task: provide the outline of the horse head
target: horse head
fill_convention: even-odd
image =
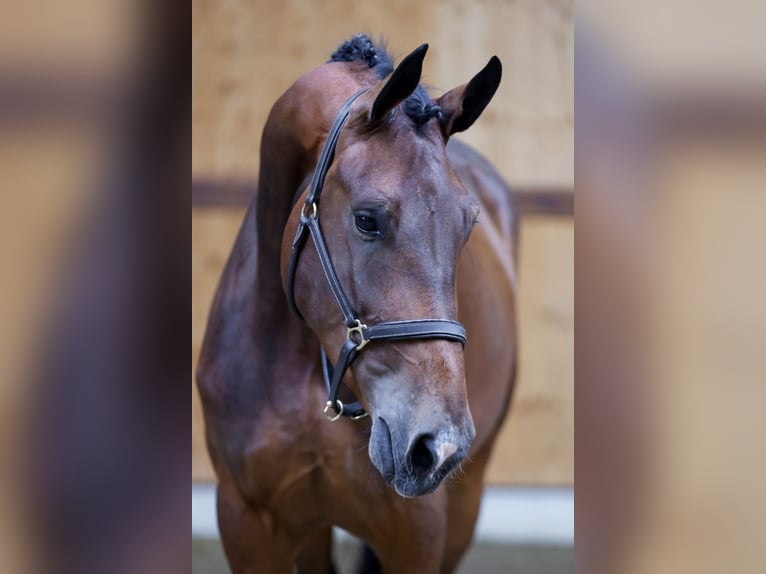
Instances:
[[[471,80],[433,101],[419,84],[422,64],[428,46],[423,45],[406,57],[389,76],[374,83],[351,105],[348,122],[338,138],[332,163],[325,175],[320,207],[321,231],[341,287],[360,318],[369,324],[422,318],[457,319],[456,272],[461,252],[477,219],[479,206],[475,198],[467,192],[449,162],[445,147],[450,135],[468,128],[479,117],[500,84],[501,66],[496,56]],[[404,497],[432,493],[468,453],[475,431],[467,396],[462,345],[458,341],[440,338],[372,342],[353,364],[344,380],[371,416],[370,459],[385,479]],[[346,341],[347,331],[316,253],[307,249],[299,260],[292,289],[297,308],[330,356],[336,356]],[[298,223],[306,207],[298,200],[285,230],[282,251],[283,277]]]

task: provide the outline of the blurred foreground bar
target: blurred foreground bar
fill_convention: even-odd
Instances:
[[[0,317],[0,572],[114,573],[190,571],[188,491],[177,489],[188,463],[188,410],[184,345],[188,296],[188,229],[186,190],[190,99],[187,80],[176,73],[188,69],[188,26],[172,3],[88,0],[19,2],[6,2],[0,24],[0,169],[3,191],[0,213]]]
[[[762,3],[585,3],[579,15],[576,53],[576,189],[576,421],[576,547],[578,572],[655,572],[659,573],[762,572],[766,566],[762,534],[766,529],[766,463],[763,456],[765,378],[763,343],[766,326],[766,236],[766,65],[762,30],[766,6]]]

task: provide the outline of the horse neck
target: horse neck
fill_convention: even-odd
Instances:
[[[219,284],[211,311],[199,361],[200,387],[210,393],[221,392],[219,385],[226,387],[226,392],[238,398],[237,404],[245,413],[267,403],[272,394],[288,388],[283,383],[300,378],[292,376],[296,369],[319,360],[318,343],[315,335],[289,312],[282,283],[280,269],[281,242],[295,192],[313,169],[334,115],[345,99],[359,88],[359,82],[329,77],[324,84],[312,79],[315,70],[298,80],[275,104],[264,129],[261,147],[261,166],[257,193],[249,208]],[[274,386],[268,384],[276,378],[283,384]],[[336,75],[343,66],[335,64]]]
[[[296,191],[314,168],[326,136],[335,114],[344,101],[362,85],[371,83],[372,75],[355,73],[349,65],[336,63],[320,67],[304,75],[275,103],[263,132],[258,191],[254,201],[256,243],[258,256],[255,295],[257,302],[258,321],[263,325],[293,326],[305,330],[302,324],[290,317],[283,288],[280,270],[281,242]]]

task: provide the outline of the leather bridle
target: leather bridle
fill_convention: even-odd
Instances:
[[[324,144],[312,177],[309,189],[292,244],[286,279],[286,294],[289,307],[298,318],[304,320],[294,301],[294,281],[299,258],[308,235],[310,234],[326,279],[342,315],[347,330],[345,339],[334,367],[320,343],[320,348],[323,376],[328,395],[324,410],[325,416],[333,422],[343,416],[358,420],[368,415],[359,401],[346,404],[337,399],[343,376],[359,353],[372,341],[391,341],[417,339],[446,339],[466,344],[466,333],[463,325],[456,321],[444,319],[432,319],[392,321],[369,326],[361,321],[344,291],[337,276],[319,225],[319,203],[325,177],[333,159],[336,145],[341,131],[348,119],[350,108],[355,100],[369,90],[363,89],[351,96],[338,111]]]

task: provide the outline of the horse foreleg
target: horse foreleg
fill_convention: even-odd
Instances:
[[[253,509],[242,496],[233,482],[223,481],[218,484],[217,495],[217,504],[219,528],[224,549],[232,574],[292,574],[292,547],[290,541],[276,533],[276,529],[272,518],[267,512]]]
[[[301,547],[299,556],[297,562],[297,570],[298,574],[335,574],[335,570],[332,564],[331,558],[332,554],[332,527],[326,527],[311,535],[304,543]]]
[[[396,512],[386,518],[384,528],[368,541],[378,558],[382,574],[438,574],[443,555],[446,533],[446,501],[444,492],[437,492],[429,496],[403,501]]]

